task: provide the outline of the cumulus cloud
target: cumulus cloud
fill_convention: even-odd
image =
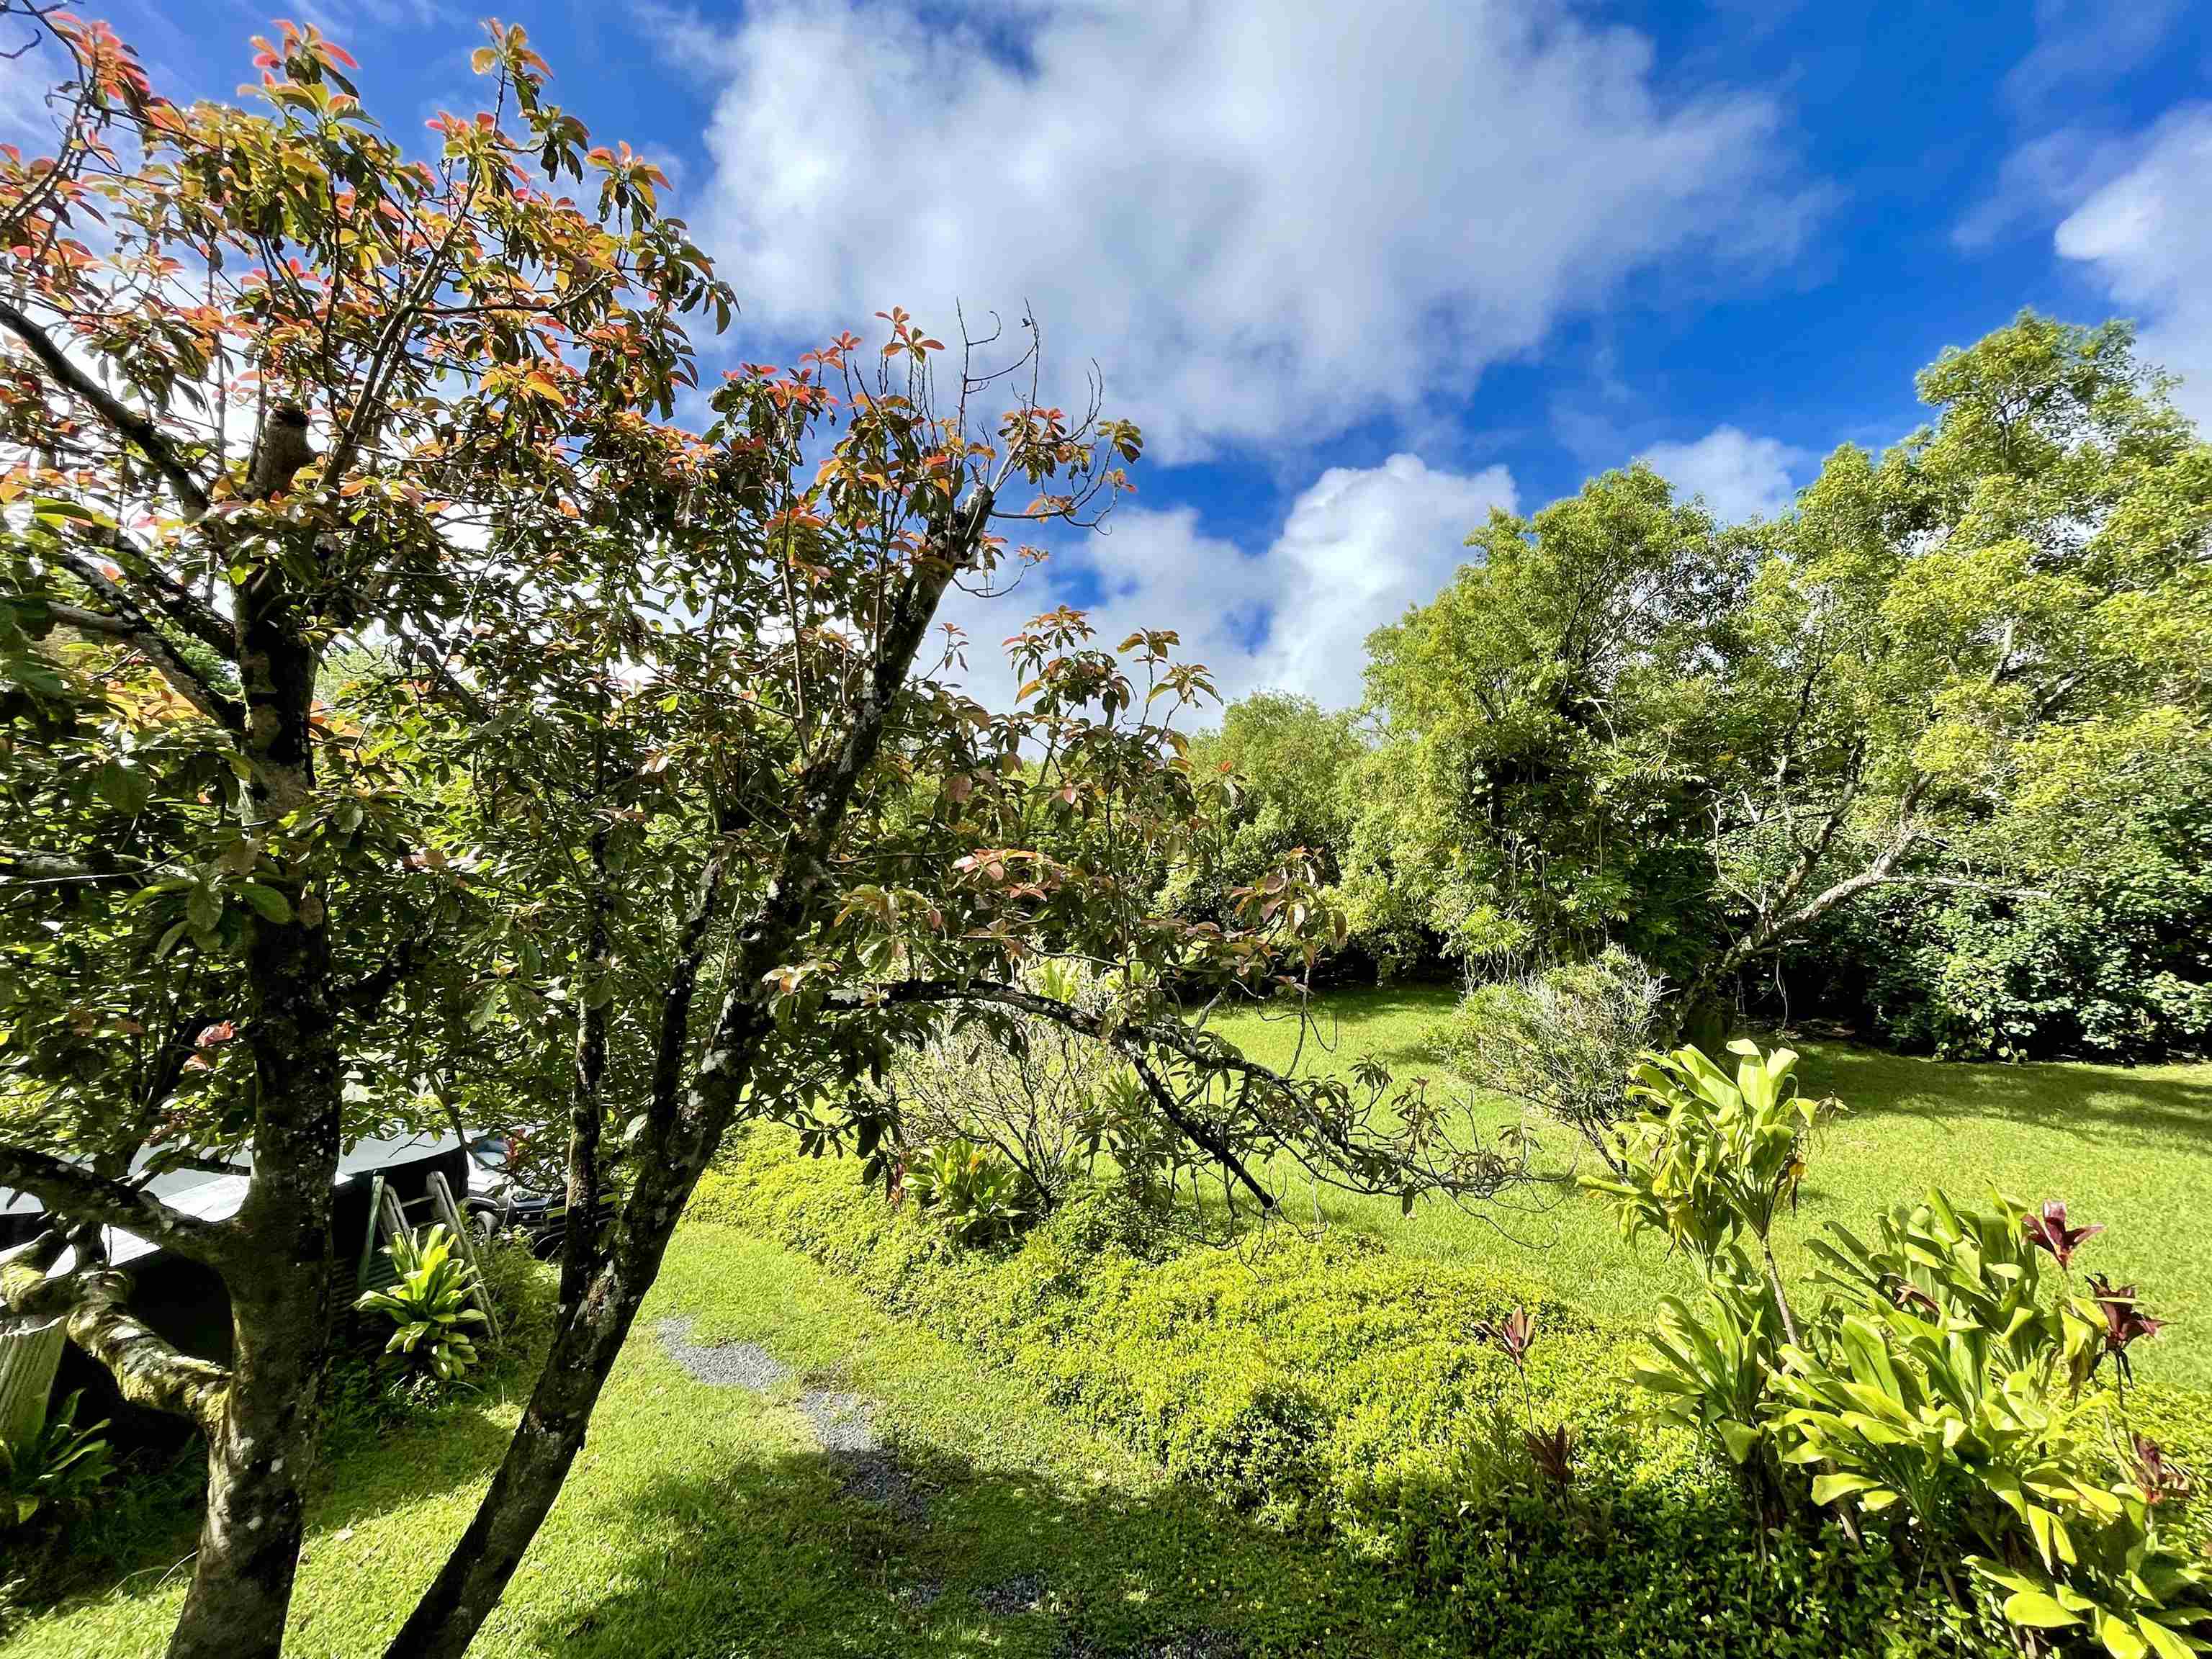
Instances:
[[[1540,344],[1558,318],[1601,303],[1630,278],[1711,259],[1771,263],[1795,249],[1815,204],[1780,175],[1784,118],[1767,95],[1729,88],[1678,96],[1662,90],[1648,37],[1582,21],[1558,0],[1415,0],[1356,10],[1314,0],[1012,0],[986,10],[893,0],[761,0],[732,27],[667,21],[668,49],[715,86],[709,178],[692,197],[697,224],[758,328],[811,338],[900,302],[948,338],[953,306],[1035,308],[1056,362],[1099,361],[1116,408],[1140,421],[1166,459],[1200,459],[1224,444],[1311,444],[1370,417],[1418,414],[1429,397]]]
[[[1110,647],[1142,626],[1177,629],[1183,658],[1207,665],[1225,701],[1267,687],[1309,695],[1328,706],[1347,706],[1360,700],[1367,634],[1433,596],[1468,555],[1463,539],[1495,507],[1512,511],[1517,501],[1510,475],[1497,465],[1468,476],[1428,466],[1418,456],[1400,453],[1374,469],[1329,468],[1295,498],[1272,545],[1256,556],[1202,531],[1194,510],[1118,509],[1109,534],[1084,543],[1059,580],[988,602],[963,595],[946,611],[969,635],[968,684],[979,699],[1003,707],[1014,689],[996,647],[1022,621],[1077,586],[1097,590],[1088,611],[1103,644]]]
[[[2182,377],[2176,400],[2201,426],[2212,430],[2212,292],[2203,279],[2212,266],[2212,106],[2199,105],[2172,111],[2151,131],[2136,165],[2090,195],[2057,227],[2054,243],[2060,256],[2082,263],[2116,304],[2133,313],[2142,323],[2142,355]]]
[[[1731,425],[1723,425],[1691,443],[1658,443],[1641,457],[1684,495],[1702,497],[1708,511],[1724,525],[1775,516],[1790,507],[1796,494],[1795,475],[1813,459],[1808,453],[1769,436],[1753,435]]]

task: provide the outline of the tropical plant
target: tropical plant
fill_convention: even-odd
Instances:
[[[0,1528],[25,1526],[43,1511],[62,1514],[86,1506],[114,1471],[110,1446],[100,1432],[108,1426],[106,1420],[80,1428],[75,1420],[82,1390],[70,1393],[37,1430],[16,1441],[0,1440]]]
[[[440,1383],[453,1382],[475,1366],[480,1356],[466,1328],[488,1323],[486,1314],[475,1304],[480,1290],[475,1269],[465,1260],[443,1224],[434,1224],[421,1237],[404,1232],[386,1248],[398,1277],[392,1286],[363,1293],[354,1304],[358,1311],[386,1314],[396,1327],[383,1352],[392,1370],[425,1371]]]
[[[1738,1039],[1727,1045],[1740,1062],[1732,1079],[1695,1046],[1650,1055],[1633,1072],[1627,1091],[1645,1109],[1615,1127],[1613,1142],[1620,1176],[1587,1178],[1585,1185],[1613,1200],[1625,1237],[1653,1228],[1694,1255],[1709,1273],[1744,1234],[1752,1237],[1785,1333],[1796,1340],[1794,1318],[1768,1241],[1779,1207],[1794,1200],[1806,1169],[1811,1133],[1825,1115],[1841,1109],[1840,1102],[1801,1096],[1794,1076],[1797,1054],[1786,1048],[1765,1054],[1749,1040]]]
[[[1011,1237],[1031,1212],[1022,1173],[988,1148],[957,1139],[926,1150],[907,1164],[902,1178],[904,1194],[942,1220],[954,1240],[963,1246],[988,1245]]]
[[[1705,1282],[1700,1302],[1663,1297],[1648,1357],[1633,1373],[1664,1416],[1693,1429],[1723,1450],[1771,1522],[1804,1469],[1811,1504],[1836,1512],[1850,1532],[1894,1512],[1957,1596],[1956,1565],[2000,1595],[2002,1616],[2024,1631],[2079,1627],[2114,1656],[2178,1656],[2201,1650],[2191,1628],[2212,1617],[2212,1574],[2177,1544],[2159,1509],[2183,1488],[2161,1447],[2129,1431],[2114,1449],[2083,1393],[2109,1357],[2124,1420],[2132,1345],[2158,1332],[2132,1285],[2113,1286],[2100,1275],[2046,1285],[2044,1262],[2069,1276],[2075,1253],[2103,1229],[2073,1222],[2061,1201],[2034,1208],[1998,1195],[1985,1209],[1961,1209],[1938,1190],[1881,1218],[1870,1243],[1838,1224],[1809,1244],[1826,1297],[1814,1317],[1800,1325],[1775,1264],[1770,1235],[1781,1204],[1803,1180],[1807,1136],[1821,1110],[1787,1086],[1795,1056],[1736,1043],[1742,1062],[1733,1081],[1692,1048],[1646,1062],[1635,1087],[1649,1109],[1618,1132],[1625,1175],[1587,1182],[1612,1198],[1629,1233],[1656,1228],[1694,1257]]]
[[[2116,1291],[2092,1273],[2086,1295],[2045,1286],[2040,1263],[2047,1258],[2065,1272],[2075,1249],[2101,1229],[2069,1226],[2063,1203],[2038,1211],[1997,1195],[1986,1209],[1964,1210],[1934,1191],[1920,1205],[1893,1210],[1869,1245],[1838,1226],[1811,1245],[1833,1296],[1814,1343],[1785,1347],[1774,1385],[1773,1421],[1790,1463],[1820,1465],[1810,1494],[1817,1504],[1848,1504],[1872,1516],[1900,1506],[1948,1578],[1954,1547],[1976,1577],[2002,1591],[2003,1616],[2027,1630],[2079,1627],[2114,1656],[2177,1656],[2201,1650],[2190,1627],[2212,1619],[2212,1575],[2161,1526],[2157,1507],[2171,1490],[2167,1460],[2157,1444],[2130,1433],[2118,1455],[2081,1390],[2108,1354],[2124,1379],[2128,1347],[2159,1328],[2136,1305],[2132,1285]]]

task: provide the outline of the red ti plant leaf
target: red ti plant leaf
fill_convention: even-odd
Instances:
[[[2069,1228],[2063,1200],[2046,1201],[2040,1214],[2026,1217],[2023,1224],[2024,1236],[2030,1243],[2050,1251],[2063,1269],[2069,1267],[2072,1253],[2081,1243],[2105,1229],[2098,1224]]]
[[[1532,1346],[1535,1331],[1535,1321],[1524,1306],[1517,1306],[1505,1320],[1498,1322],[1486,1319],[1476,1322],[1472,1330],[1478,1339],[1495,1343],[1504,1352],[1518,1370],[1524,1365],[1526,1355]]]
[[[2125,1462],[2130,1477],[2147,1505],[2185,1502],[2194,1488],[2188,1471],[2155,1441],[2140,1433],[2131,1432]]]
[[[2144,1314],[2137,1304],[2136,1285],[2112,1286],[2103,1275],[2092,1273],[2087,1280],[2091,1296],[2105,1317],[2105,1349],[2113,1356],[2124,1379],[2129,1376],[2130,1369],[2126,1350],[2136,1339],[2154,1336],[2165,1322]]]

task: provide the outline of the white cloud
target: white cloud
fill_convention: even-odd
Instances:
[[[1101,642],[1110,648],[1139,627],[1168,627],[1180,632],[1182,658],[1206,664],[1226,702],[1262,687],[1305,693],[1328,706],[1349,706],[1361,698],[1367,634],[1433,596],[1468,555],[1462,543],[1494,506],[1511,510],[1517,501],[1511,477],[1499,465],[1467,476],[1430,467],[1413,454],[1396,454],[1375,469],[1330,468],[1295,499],[1273,543],[1259,556],[1201,532],[1193,509],[1119,509],[1109,519],[1110,533],[1084,543],[1077,557],[1100,592],[1088,611]],[[1004,707],[1013,689],[996,647],[1021,620],[1056,603],[1055,590],[1027,585],[1012,595],[988,602],[961,595],[945,613],[969,634],[968,684],[981,701]]]
[[[1708,511],[1724,525],[1775,516],[1789,508],[1796,496],[1795,474],[1812,459],[1808,453],[1771,437],[1750,434],[1731,425],[1723,425],[1691,443],[1663,443],[1653,446],[1641,457],[1684,495],[1701,496]]]
[[[2119,81],[2155,55],[2170,29],[2184,13],[2183,0],[2037,0],[2034,16],[2036,44],[2007,76],[2003,90],[2016,109],[2031,112],[2069,97],[2096,92]]]
[[[2151,131],[2136,165],[2094,192],[2057,227],[2054,242],[2059,255],[2084,264],[2116,304],[2133,311],[2142,323],[2142,356],[2184,378],[2175,400],[2203,427],[2212,431],[2212,292],[2204,277],[2212,268],[2212,106],[2193,106],[2172,112]]]
[[[692,200],[695,219],[757,328],[816,338],[899,302],[948,339],[953,306],[1036,308],[1054,362],[1100,361],[1115,409],[1140,421],[1164,459],[1200,459],[1221,444],[1310,445],[1370,416],[1416,415],[1437,392],[1466,388],[1485,366],[1534,349],[1561,315],[1601,304],[1630,279],[1717,261],[1767,263],[1790,255],[1813,212],[1811,198],[1782,183],[1783,117],[1769,97],[1728,88],[1676,98],[1657,89],[1652,43],[1636,31],[1580,21],[1560,0],[1423,0],[1357,10],[1315,0],[1012,0],[984,12],[900,0],[763,0],[728,29],[665,18],[671,52],[716,85],[708,179]]]

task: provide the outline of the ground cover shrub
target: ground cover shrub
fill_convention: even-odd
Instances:
[[[1395,1255],[1370,1237],[1273,1224],[1224,1246],[1183,1237],[1163,1213],[1127,1190],[1085,1184],[1013,1245],[946,1252],[933,1223],[861,1186],[852,1167],[795,1156],[789,1134],[763,1127],[739,1139],[694,1196],[689,1218],[761,1231],[838,1271],[893,1310],[1008,1366],[1054,1406],[1109,1432],[1256,1519],[1363,1555],[1391,1583],[1436,1609],[1441,1650],[1567,1655],[1911,1655],[1996,1651],[1992,1635],[1879,1541],[1852,1550],[1832,1527],[1812,1526],[1765,1543],[1687,1430],[1643,1420],[1623,1334],[1503,1273]],[[1564,1491],[1529,1443],[1565,1433]]]

